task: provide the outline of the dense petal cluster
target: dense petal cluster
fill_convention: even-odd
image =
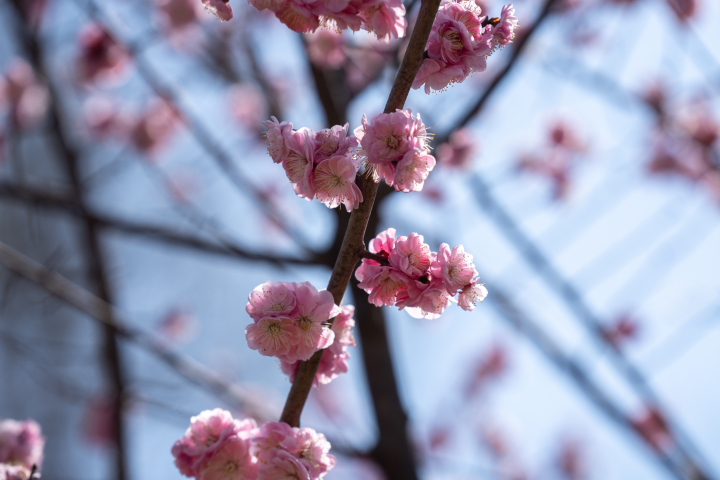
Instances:
[[[251,349],[258,350],[262,355],[278,357],[283,362],[292,363],[309,359],[316,351],[332,346],[336,333],[326,325],[329,320],[341,313],[341,309],[334,302],[332,294],[326,290],[320,291],[307,282],[297,283],[275,282],[269,281],[255,288],[250,294],[246,310],[255,322],[246,328],[246,339]]]
[[[487,291],[483,284],[478,283],[477,272],[471,255],[465,252],[462,244],[451,248],[446,244],[441,244],[438,252],[432,252],[421,235],[414,233],[396,238],[396,230],[391,228],[380,234],[370,242],[369,251],[388,260],[378,260],[363,258],[362,263],[355,273],[356,278],[360,281],[359,287],[364,289],[369,295],[369,301],[376,306],[398,306],[401,310],[405,309],[414,317],[437,318],[452,301],[457,301],[461,308],[470,311],[487,296]]]
[[[513,40],[518,25],[512,4],[504,6],[500,18],[490,18],[483,16],[481,10],[474,1],[443,0],[433,25],[427,44],[427,55],[411,87],[417,89],[424,85],[427,95],[431,90],[441,90],[453,83],[460,83],[474,71],[483,72],[486,68],[486,58],[498,48],[505,46]]]
[[[6,419],[0,421],[0,480],[29,480],[33,467],[39,469],[42,465],[45,440],[41,433],[40,427],[34,420],[19,421]]]
[[[340,307],[341,311],[333,322],[332,329],[335,336],[333,343],[324,351],[316,374],[312,385],[316,387],[320,384],[328,384],[339,375],[347,372],[350,355],[346,348],[356,346],[352,329],[355,325],[354,314],[354,307],[351,305],[345,305]],[[281,368],[284,373],[288,375],[290,382],[294,382],[295,377],[300,361],[297,361],[292,363],[281,361]]]
[[[271,121],[262,122],[269,128],[266,134],[268,151],[274,162],[282,164],[296,194],[310,201],[315,197],[331,209],[343,204],[349,212],[358,207],[363,200],[362,194],[356,183],[356,178],[359,167],[359,163],[355,157],[357,146],[357,137],[348,134],[349,124],[324,129],[317,133],[307,128],[293,130],[292,123],[285,121],[281,123],[273,116]]]
[[[435,158],[429,153],[428,134],[419,114],[414,118],[410,109],[404,110],[399,109],[389,114],[381,113],[368,123],[367,117],[363,114],[362,125],[353,131],[361,145],[360,156],[364,158],[366,166],[370,169],[376,182],[384,178],[386,183],[397,191],[409,192],[422,190],[425,180],[436,163]]]
[[[332,1],[316,0],[249,0],[250,4],[261,11],[267,9],[273,12],[280,21],[293,31],[306,33],[313,32],[320,27],[325,27],[338,32],[346,28],[356,31],[361,29],[375,33],[379,40],[389,41],[391,37],[400,38],[404,37],[406,30],[405,8],[401,0],[382,1],[378,0],[336,0]]]
[[[308,428],[293,428],[284,423],[269,422],[258,428],[253,419],[235,420],[229,412],[219,409],[205,411],[191,419],[191,423],[184,436],[173,445],[172,450],[176,465],[183,475],[201,480],[230,480],[321,479],[335,464],[335,458],[329,454],[330,444],[324,436]]]
[[[201,0],[204,7],[208,11],[214,15],[219,19],[223,21],[228,21],[232,19],[233,15],[232,10],[229,4],[229,0]]]

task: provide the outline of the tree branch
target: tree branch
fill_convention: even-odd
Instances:
[[[357,209],[352,212],[342,245],[330,278],[327,290],[333,295],[336,304],[340,304],[356,264],[364,247],[364,236],[378,187],[373,181],[360,176],[357,181],[363,195],[363,201]],[[424,49],[441,0],[423,0],[415,27],[412,33],[408,47],[390,93],[384,112],[391,113],[403,107],[415,76],[422,62]],[[309,392],[322,355],[321,349],[309,361],[301,362],[280,420],[294,426],[299,426],[300,416]]]

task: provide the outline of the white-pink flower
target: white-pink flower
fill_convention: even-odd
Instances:
[[[502,9],[500,19],[493,29],[493,41],[499,46],[504,46],[511,42],[514,38],[516,29],[518,28],[518,20],[515,16],[515,11],[513,5],[514,4],[504,5]]]
[[[442,90],[451,83],[459,83],[463,81],[466,76],[462,65],[448,65],[441,60],[427,58],[424,59],[420,69],[413,82],[412,88],[417,89],[425,84],[425,93],[429,94],[431,90]]]
[[[339,155],[327,159],[318,164],[314,173],[314,178],[315,194],[318,200],[330,208],[334,208],[343,203],[348,211],[358,208],[363,199],[362,193],[355,182],[357,172],[357,168],[350,157]]]
[[[311,284],[301,284],[296,288],[297,312],[294,317],[299,341],[296,349],[284,355],[283,361],[307,360],[318,350],[330,346],[334,339],[334,332],[323,324],[340,313],[340,308],[335,305],[332,294],[326,290],[318,292]]]
[[[262,467],[258,470],[258,480],[312,480],[312,478],[304,465],[295,456],[284,450],[278,450],[278,452],[269,464]]]
[[[389,260],[390,264],[412,278],[418,278],[424,276],[427,272],[431,263],[431,251],[428,245],[424,243],[423,236],[416,233],[412,233],[408,236],[402,236],[397,239],[395,243],[395,247],[390,255]]]
[[[41,468],[43,460],[43,452],[45,441],[38,423],[32,420],[18,421],[10,419],[0,420],[0,463],[19,465],[23,466],[29,469],[34,465]]]
[[[262,355],[269,356],[286,356],[300,340],[299,332],[295,325],[294,320],[286,316],[272,317],[270,316],[262,318],[255,323],[248,325],[245,330],[247,342],[249,347],[254,350],[258,350]]]
[[[462,289],[458,296],[458,304],[463,310],[470,311],[474,310],[477,302],[481,302],[488,296],[488,292],[484,284],[477,284],[477,279]]]
[[[436,263],[432,266],[432,272],[435,277],[442,278],[446,289],[453,294],[472,282],[473,278],[477,276],[477,272],[472,261],[474,257],[464,251],[463,245],[457,245],[451,249],[448,244],[443,243],[440,247],[437,257]]]
[[[349,122],[342,126],[338,125],[324,129],[317,133],[315,139],[315,143],[317,148],[314,158],[315,162],[319,163],[326,159],[336,156],[346,156],[351,160],[355,150],[357,149],[358,143],[356,137],[352,135],[348,135],[349,129]]]
[[[400,160],[395,168],[394,177],[394,187],[396,191],[410,192],[411,191],[421,191],[425,181],[436,164],[435,158],[424,150],[417,148],[406,153],[402,160]]]
[[[237,434],[227,438],[213,455],[206,460],[200,470],[197,480],[251,480],[256,478],[257,474],[257,461],[250,453],[250,440],[241,438]]]
[[[202,0],[202,4],[203,4],[206,10],[213,14],[219,19],[223,21],[228,21],[233,18],[232,10],[229,4],[229,0]]]
[[[250,293],[246,307],[247,313],[256,321],[265,316],[285,316],[290,314],[295,308],[296,303],[294,289],[287,283],[269,281],[258,286]]]
[[[296,194],[302,198],[309,200],[313,200],[315,193],[313,169],[315,165],[314,158],[314,154],[317,147],[315,141],[315,132],[305,127],[298,130],[290,132],[287,139],[288,155],[283,158],[282,164],[288,178],[292,184]]]
[[[270,121],[261,122],[269,128],[265,135],[268,147],[268,152],[275,163],[281,163],[288,155],[290,151],[287,145],[287,140],[292,130],[293,124],[287,121],[279,123],[276,117],[272,116]]]
[[[17,465],[0,463],[0,480],[29,480],[30,476],[31,470],[26,467],[22,465]]]
[[[369,302],[377,306],[393,306],[396,302],[398,295],[406,289],[410,279],[403,273],[395,268],[377,265],[368,265],[364,271],[362,280],[356,273],[356,279],[361,280],[358,286],[366,291],[369,295]]]
[[[427,149],[427,136],[426,129],[419,115],[415,119],[410,109],[403,110],[399,109],[389,114],[381,113],[368,124],[367,117],[363,114],[362,125],[355,130],[355,134],[362,147],[362,152],[371,164],[380,164],[395,162],[401,160],[407,152],[415,148]]]
[[[329,452],[331,446],[324,435],[309,428],[293,428],[293,435],[287,437],[279,443],[279,446],[299,460],[306,468],[312,479],[322,478],[322,476],[335,465],[335,458]]]
[[[380,41],[389,42],[391,36],[397,38],[401,38],[405,36],[407,26],[407,22],[404,17],[406,12],[404,6],[400,0],[392,0],[388,1],[376,1],[371,3],[373,5],[359,13],[363,20],[363,27],[367,30],[375,33]]]

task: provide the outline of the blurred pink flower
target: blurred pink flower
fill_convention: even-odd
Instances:
[[[440,165],[452,168],[466,169],[470,164],[476,149],[476,143],[472,137],[470,131],[466,128],[462,128],[453,132],[449,137],[449,141],[438,146],[437,151],[437,159]]]
[[[31,66],[24,60],[18,57],[12,60],[6,70],[3,77],[0,81],[0,105],[7,105],[10,110],[10,117],[16,126],[20,128],[28,128],[33,126],[43,118],[49,104],[49,96],[46,87],[39,82]]]
[[[23,466],[30,470],[34,464],[41,469],[43,461],[43,452],[46,438],[42,436],[40,425],[33,420],[18,421],[10,419],[0,420],[0,464],[9,464]]]
[[[202,4],[196,0],[155,0],[156,5],[162,14],[164,22],[171,33],[183,31],[187,28],[197,24],[202,10]]]
[[[231,8],[229,4],[229,0],[202,0],[202,4],[203,4],[206,10],[213,14],[219,19],[223,21],[230,21],[233,17],[233,13]]]
[[[307,47],[309,57],[312,63],[321,68],[328,69],[336,69],[342,66],[347,58],[344,49],[344,39],[342,35],[330,30],[322,29],[310,34],[306,34]]]
[[[567,438],[562,440],[560,449],[556,461],[557,468],[564,478],[568,480],[582,480],[588,477],[587,473],[585,453],[582,445],[577,439]]]
[[[85,440],[91,444],[106,448],[114,445],[116,438],[116,434],[114,420],[115,403],[113,399],[104,394],[97,394],[90,398],[86,403],[83,415],[82,428],[82,435]]]
[[[104,82],[109,82],[118,80],[126,70],[130,59],[125,49],[121,46],[99,25],[92,23],[85,26],[80,33],[78,41],[79,45],[79,52],[76,61],[77,72],[80,80],[85,83]]]
[[[617,318],[610,326],[603,329],[603,335],[610,343],[617,347],[621,347],[629,340],[635,339],[638,336],[639,324],[632,316],[625,314]]]
[[[688,21],[697,14],[698,0],[666,0],[669,6],[679,21],[684,23]]]
[[[659,410],[652,406],[647,406],[631,420],[633,426],[638,433],[654,450],[667,452],[671,449],[675,442],[669,430],[665,419],[663,415]]]
[[[182,342],[190,340],[194,335],[197,329],[197,320],[193,314],[183,309],[173,308],[168,311],[159,322],[157,329],[162,336],[174,342]]]
[[[488,382],[496,380],[506,373],[508,369],[508,353],[506,349],[503,345],[496,343],[486,350],[476,363],[469,382],[465,392],[466,398],[470,398],[474,396],[485,387]]]
[[[138,151],[152,157],[156,154],[165,146],[176,129],[178,125],[180,117],[174,108],[163,100],[153,100],[143,113],[135,120],[130,132],[131,142]]]
[[[260,127],[263,119],[267,117],[268,106],[262,91],[257,87],[251,84],[238,84],[230,88],[229,93],[229,103],[232,114],[245,128],[255,130]]]

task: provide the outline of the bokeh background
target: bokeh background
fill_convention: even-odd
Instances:
[[[418,320],[401,311],[370,307],[360,292],[349,288],[344,302],[357,305],[357,348],[351,349],[350,372],[312,392],[302,423],[328,435],[339,462],[327,479],[711,479],[720,476],[720,274],[720,155],[717,142],[720,82],[720,3],[710,0],[519,0],[515,5],[522,29],[512,45],[491,55],[487,70],[439,93],[411,92],[406,104],[431,127],[438,164],[420,193],[400,194],[381,188],[370,229],[420,233],[435,251],[440,243],[463,244],[472,255],[490,295],[473,313],[451,306],[438,320]],[[0,264],[0,417],[38,420],[47,439],[43,477],[49,480],[108,480],[178,479],[169,449],[199,411],[222,406],[241,416],[277,418],[290,385],[275,360],[248,349],[244,336],[247,294],[263,281],[308,281],[324,289],[349,214],[295,197],[282,169],[267,156],[260,122],[272,115],[315,130],[348,122],[353,129],[382,110],[405,45],[404,40],[381,43],[368,33],[296,35],[270,14],[231,0],[236,18],[224,24],[203,10],[199,0],[2,0],[0,8],[0,242],[117,306],[117,321],[136,330],[124,336]],[[501,2],[480,4],[491,15],[500,15]],[[407,3],[410,24],[420,4]]]

